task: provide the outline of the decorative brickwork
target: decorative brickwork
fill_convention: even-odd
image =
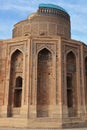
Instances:
[[[0,43],[0,126],[10,127],[15,127],[44,128],[53,128],[78,127],[82,127],[87,126],[87,46],[81,42],[70,39],[71,35],[70,24],[70,17],[68,13],[61,7],[49,4],[41,4],[37,12],[28,16],[27,20],[22,21],[18,23],[14,26],[13,33],[14,38],[7,40],[1,40]]]

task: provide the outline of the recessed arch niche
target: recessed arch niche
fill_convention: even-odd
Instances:
[[[37,69],[37,117],[48,117],[49,115],[49,106],[52,102],[51,103],[52,98],[51,100],[52,87],[53,89],[52,84],[52,79],[53,81],[52,76],[53,72],[52,65],[52,55],[51,50],[50,52],[47,48],[43,48],[45,49],[40,50],[38,54],[38,58]]]
[[[76,68],[76,58],[75,54],[71,51],[67,54],[66,59],[66,69],[67,75],[66,73],[67,87],[67,104],[68,112],[68,116],[72,116],[70,117],[75,116],[76,116],[77,110],[76,111],[77,107],[77,93],[76,95],[77,87],[77,83]]]
[[[16,49],[18,50],[14,50],[16,51],[12,53],[11,58],[10,73],[9,89],[8,102],[8,116],[13,116],[14,114],[13,115],[14,108],[17,109],[15,108],[20,108],[21,106],[22,92],[22,80],[23,66],[23,54],[20,50]],[[20,113],[15,113],[18,114]]]

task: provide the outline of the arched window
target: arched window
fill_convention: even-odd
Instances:
[[[16,87],[22,87],[22,79],[19,75],[16,79]]]
[[[76,72],[76,61],[75,56],[73,52],[69,52],[67,55],[67,72],[72,72],[72,73]]]

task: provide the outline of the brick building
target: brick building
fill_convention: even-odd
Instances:
[[[87,122],[87,92],[86,94],[87,88],[87,47],[84,43],[71,39],[71,34],[70,17],[66,10],[58,6],[50,4],[40,4],[37,12],[32,14],[28,16],[26,20],[20,22],[14,25],[13,34],[13,39],[0,40],[0,126],[22,127],[37,128],[54,128],[71,127],[75,127],[86,126]]]

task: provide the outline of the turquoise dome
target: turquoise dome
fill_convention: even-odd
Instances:
[[[39,4],[39,8],[50,8],[59,10],[64,12],[68,14],[66,10],[61,7],[57,5],[51,4],[45,4],[41,3],[43,4]]]

